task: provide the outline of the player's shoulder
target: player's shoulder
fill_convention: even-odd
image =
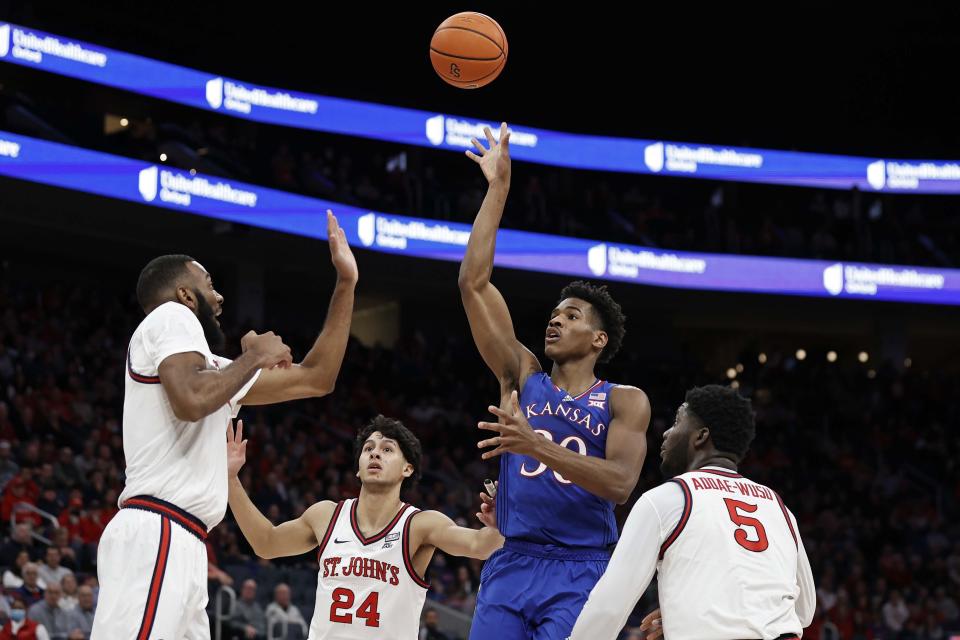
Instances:
[[[650,402],[646,393],[638,387],[630,385],[614,384],[610,389],[610,399],[611,411],[616,414],[624,414],[645,415],[649,416],[650,412]]]
[[[411,512],[409,517],[414,518],[411,524],[411,528],[417,531],[428,531],[436,528],[453,524],[453,520],[445,514],[436,510],[421,510],[414,508]]]
[[[179,326],[200,326],[199,318],[187,306],[178,302],[171,301],[162,304],[154,309],[144,317],[137,329],[137,332],[149,331],[151,332],[160,331]]]
[[[305,510],[301,518],[316,528],[317,525],[325,525],[332,517],[337,508],[340,503],[330,500],[323,500],[312,505]]]

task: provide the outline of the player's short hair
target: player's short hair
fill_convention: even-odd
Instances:
[[[599,362],[609,362],[620,349],[626,332],[625,326],[626,318],[622,311],[621,307],[611,296],[606,285],[596,285],[586,281],[574,281],[567,285],[560,293],[560,301],[569,298],[578,298],[590,303],[595,311],[600,323],[600,329],[606,332],[608,336],[608,342],[598,357]]]
[[[690,389],[686,394],[685,400],[688,408],[710,431],[710,438],[718,451],[734,455],[738,461],[745,456],[755,436],[755,427],[754,414],[750,400],[741,396],[734,388],[718,385],[707,385]]]
[[[162,296],[173,286],[177,279],[183,277],[187,272],[187,264],[194,261],[193,257],[183,254],[170,254],[157,257],[152,260],[144,267],[139,276],[136,289],[137,299],[142,308],[145,312],[163,302]]]
[[[417,483],[421,475],[422,446],[418,438],[398,420],[388,418],[382,415],[377,415],[372,421],[359,430],[354,445],[354,456],[355,464],[359,471],[359,458],[364,444],[374,432],[380,432],[383,437],[391,439],[397,442],[407,462],[413,466],[414,470],[411,476],[403,480],[402,489],[407,490]]]

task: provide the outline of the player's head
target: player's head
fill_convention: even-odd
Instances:
[[[625,332],[625,317],[619,304],[612,298],[605,285],[596,285],[583,281],[575,281],[566,286],[560,293],[560,300],[550,314],[545,337],[545,355],[556,363],[591,357],[600,362],[607,362],[619,351]]]
[[[204,334],[211,349],[218,350],[225,344],[225,338],[217,318],[222,310],[223,298],[215,289],[210,275],[203,266],[191,257],[183,254],[173,254],[158,257],[150,261],[142,270],[137,283],[137,298],[145,313],[149,313],[155,308],[167,302],[178,302],[190,308],[197,316],[203,328]]]
[[[661,471],[667,477],[673,477],[698,467],[699,462],[709,457],[724,457],[738,464],[746,454],[755,435],[754,416],[750,400],[743,397],[733,388],[717,385],[691,388],[686,394],[685,401],[678,409],[674,423],[663,435]]]
[[[358,466],[357,476],[366,487],[391,487],[402,483],[401,489],[408,489],[419,479],[422,453],[421,443],[416,436],[399,421],[379,415],[359,431],[355,443],[355,456]]]

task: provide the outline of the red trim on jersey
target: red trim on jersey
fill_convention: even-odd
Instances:
[[[414,581],[419,586],[426,589],[430,589],[430,584],[425,580],[425,576],[421,577],[416,571],[413,565],[409,549],[409,531],[413,518],[422,511],[416,510],[406,521],[403,528],[402,541],[403,561],[408,574]]]
[[[670,480],[680,486],[684,494],[684,509],[680,519],[675,528],[661,546],[658,558],[662,560],[665,553],[681,533],[688,521],[692,511],[692,493],[684,481],[678,477]]]
[[[365,537],[360,530],[356,514],[358,506],[359,499],[355,499],[352,505],[350,514],[351,520],[351,525],[355,533],[362,545],[369,545],[382,539],[390,532],[400,519],[403,513],[411,506],[403,502],[399,511],[387,526],[380,532],[369,538]]]
[[[799,549],[799,544],[797,535],[794,528],[788,511],[782,499],[777,492],[773,492],[776,497],[787,523],[792,536],[795,542],[795,546]]]
[[[605,382],[603,380],[597,379],[597,381],[589,388],[585,391],[574,398],[574,400],[579,400],[595,389],[600,386]]]
[[[127,369],[131,379],[137,382],[145,384],[161,384],[160,376],[144,376],[133,371],[130,353],[128,348],[127,355]]]
[[[202,521],[194,516],[170,503],[148,496],[136,496],[127,500],[123,503],[122,508],[132,508],[144,510],[159,514],[161,517],[168,518],[172,520],[202,541],[207,539],[207,530]]]
[[[729,478],[744,478],[741,474],[735,472],[729,471],[725,471],[714,469],[701,468],[693,471],[695,473],[708,473],[718,475]]]
[[[344,503],[344,501],[339,501],[336,506],[324,535],[319,544],[319,548],[317,556],[318,562],[319,564],[322,558],[322,554],[330,538],[338,519]]]
[[[161,516],[161,533],[158,553],[153,573],[145,609],[140,629],[136,636],[137,640],[147,640],[150,636],[154,624],[167,563],[170,547],[171,532],[170,519]]]

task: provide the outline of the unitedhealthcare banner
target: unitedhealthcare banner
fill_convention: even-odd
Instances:
[[[271,88],[158,61],[0,21],[0,61],[26,66],[197,108],[259,122],[457,151],[470,148],[471,137],[483,138],[483,127],[497,124],[459,116],[401,108]],[[918,160],[895,160],[673,142],[579,135],[520,126],[512,128],[512,154],[519,160],[573,168],[732,181],[884,192],[960,194],[960,161]]]
[[[0,175],[117,199],[256,226],[314,238],[326,239],[325,210],[334,209],[352,245],[375,251],[456,262],[461,260],[469,237],[470,225],[381,213],[238,182],[26,137],[0,131]],[[960,305],[960,270],[693,253],[601,242],[503,229],[498,234],[495,265],[523,270],[683,289],[748,292],[953,305]]]

